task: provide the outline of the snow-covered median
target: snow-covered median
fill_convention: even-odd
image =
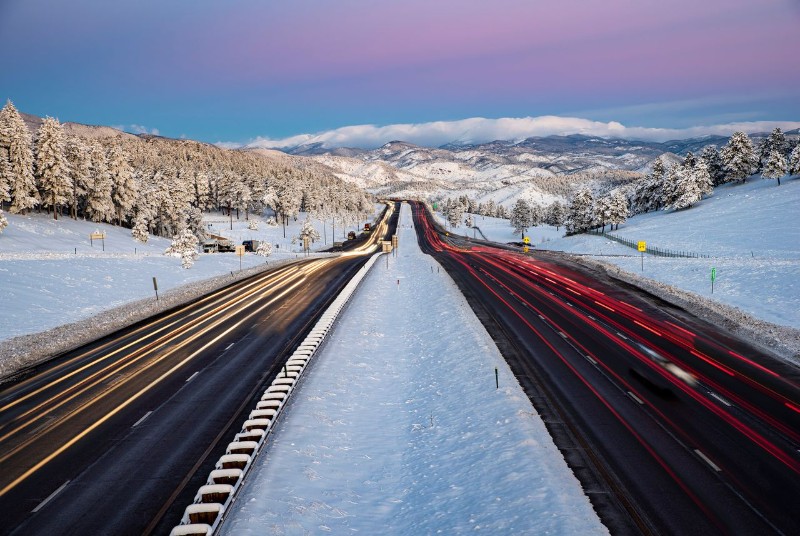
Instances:
[[[274,435],[223,527],[223,534],[290,534],[359,532],[365,534],[459,534],[479,530],[488,534],[603,534],[607,533],[530,403],[492,341],[449,276],[418,249],[407,206],[403,206],[398,256],[379,260],[352,299],[275,428]],[[499,374],[499,390],[495,385],[495,367]]]

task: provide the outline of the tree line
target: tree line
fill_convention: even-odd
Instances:
[[[131,228],[133,237],[145,243],[148,233],[172,238],[187,228],[200,239],[204,238],[203,213],[218,209],[233,218],[270,208],[284,224],[303,210],[316,218],[345,226],[355,224],[373,212],[373,199],[365,191],[312,164],[283,162],[252,151],[226,149],[190,140],[177,140],[152,136],[134,136],[120,133],[115,136],[93,137],[67,134],[57,119],[46,117],[33,137],[13,103],[9,100],[0,112],[0,232],[7,222],[2,209],[22,215],[34,209],[51,213],[55,219],[61,216],[114,224]]]

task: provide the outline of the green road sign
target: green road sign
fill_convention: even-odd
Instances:
[[[716,268],[714,267],[712,267],[711,272],[711,281],[714,282],[716,278]]]

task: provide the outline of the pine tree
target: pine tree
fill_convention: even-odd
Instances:
[[[8,225],[8,221],[3,212],[1,208],[0,210],[0,234]]]
[[[515,233],[519,233],[523,239],[526,231],[532,224],[531,210],[529,204],[523,199],[518,199],[513,206],[510,219],[510,223]]]
[[[674,208],[674,205],[682,195],[682,189],[685,185],[685,180],[689,172],[682,164],[673,164],[666,173],[662,189],[662,207],[664,210]]]
[[[702,158],[699,158],[692,171],[696,183],[701,195],[708,195],[713,193],[714,184],[706,161]]]
[[[69,196],[70,214],[73,219],[77,219],[79,213],[85,209],[91,169],[91,163],[88,152],[86,147],[80,139],[75,137],[69,137],[66,142],[66,152],[72,187],[72,191]]]
[[[728,175],[728,181],[739,180],[744,183],[748,177],[753,173],[757,163],[757,157],[754,152],[752,144],[748,136],[743,132],[735,132],[720,152],[720,155],[725,165]]]
[[[47,117],[39,128],[36,145],[36,173],[42,197],[42,205],[46,207],[52,207],[54,217],[57,221],[60,208],[69,202],[73,189],[71,176],[69,172],[65,149],[65,140],[62,127],[56,118]]]
[[[762,173],[762,177],[765,179],[777,179],[777,185],[780,185],[780,179],[788,172],[787,163],[783,153],[777,149],[773,149],[767,160]]]
[[[131,233],[132,237],[140,243],[146,244],[149,238],[148,225],[148,220],[146,216],[146,211],[140,209],[135,218]]]
[[[723,184],[725,181],[725,171],[724,164],[716,147],[712,145],[707,145],[701,153],[701,157],[706,163],[708,172],[710,176],[713,186],[717,186]]]
[[[545,223],[552,226],[555,226],[557,231],[564,223],[566,215],[566,210],[564,206],[560,201],[556,200],[548,207]]]
[[[624,193],[620,190],[616,190],[610,197],[608,222],[611,224],[613,231],[615,225],[618,230],[620,224],[625,222],[627,220],[629,212],[628,200]]]
[[[108,171],[106,155],[102,145],[95,141],[90,141],[88,148],[90,165],[90,176],[88,184],[86,213],[94,222],[111,222],[114,215],[114,208],[112,198],[112,182]]]
[[[595,224],[595,202],[591,191],[585,187],[579,190],[574,196],[569,206],[568,211],[566,226],[568,234],[572,234],[584,232],[592,228]]]
[[[531,226],[536,227],[542,224],[545,217],[545,213],[543,207],[538,203],[533,201],[529,204],[530,210],[530,220]]]
[[[610,196],[605,196],[597,199],[595,213],[597,222],[602,228],[601,232],[605,233],[605,225],[609,222],[611,214],[611,200]]]
[[[182,267],[187,269],[191,267],[194,261],[198,256],[197,248],[199,241],[189,228],[185,228],[174,237],[170,246],[165,250],[164,255],[182,258]]]
[[[11,181],[10,172],[10,167],[7,154],[7,149],[3,147],[0,147],[0,207],[2,207],[2,203],[11,200],[10,193],[10,185]]]
[[[798,143],[792,151],[790,159],[790,173],[794,175],[800,174],[800,143]]]
[[[108,152],[107,156],[109,177],[111,182],[112,188],[111,198],[116,211],[117,222],[119,226],[130,216],[138,194],[138,186],[135,180],[133,170],[120,145],[113,145]]]
[[[11,203],[10,212],[23,214],[38,205],[39,199],[33,172],[33,154],[30,134],[20,114],[9,100],[2,110],[2,119],[0,119],[8,136],[9,184]]]
[[[271,243],[264,241],[259,243],[258,247],[255,252],[255,254],[260,256],[267,257],[271,255],[273,251],[273,247]]]

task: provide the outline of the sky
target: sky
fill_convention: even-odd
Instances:
[[[268,0],[122,0],[114,3],[101,0],[0,0],[0,99],[10,99],[24,112],[84,123],[112,125],[130,131],[237,144],[257,142],[281,147],[281,140],[339,132],[329,144],[372,146],[385,139],[375,132],[397,125],[417,126],[416,140],[437,145],[456,135],[474,142],[493,134],[505,119],[559,118],[552,132],[594,132],[580,128],[587,123],[629,138],[642,133],[635,128],[670,129],[680,135],[732,123],[800,121],[800,61],[796,52],[800,7],[799,0],[559,0],[436,0],[296,0],[280,2]],[[464,131],[458,122],[480,118],[487,128]],[[341,136],[343,127],[368,126],[353,130],[353,136]]]

